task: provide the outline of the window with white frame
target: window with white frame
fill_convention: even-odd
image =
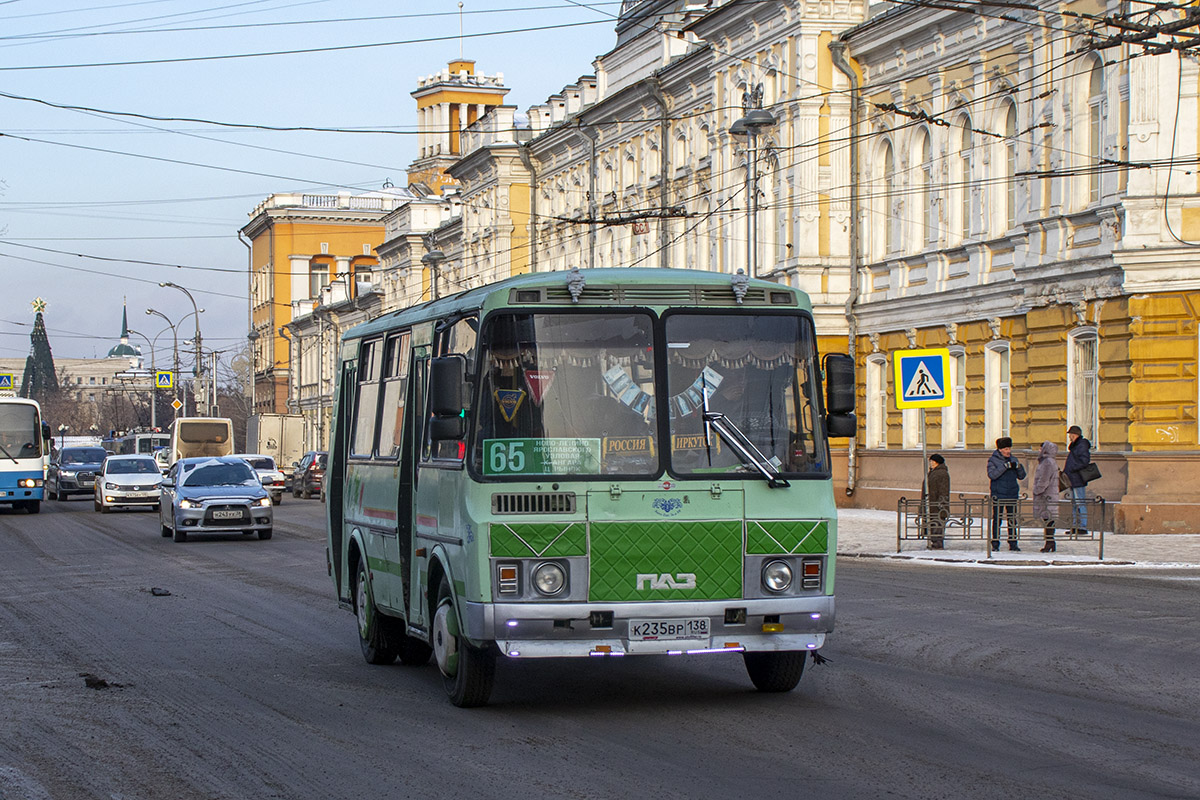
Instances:
[[[330,279],[329,274],[331,264],[323,261],[313,261],[310,267],[310,298],[319,298],[324,286],[328,285]]]
[[[948,368],[947,384],[951,405],[942,409],[942,448],[966,448],[966,356],[965,349],[961,347],[951,347]]]
[[[896,166],[894,152],[890,142],[885,142],[883,147],[882,168],[882,177],[883,187],[881,209],[881,225],[884,234],[882,251],[879,258],[885,257],[895,251],[898,239],[896,232],[899,221],[894,205],[896,201]]]
[[[990,443],[1001,436],[1010,436],[1011,394],[1010,382],[1011,376],[1011,348],[1007,342],[996,342],[988,345],[986,350],[985,373],[986,394],[985,417],[985,431],[986,443]]]
[[[1087,107],[1088,118],[1087,135],[1087,157],[1088,201],[1090,205],[1100,201],[1100,164],[1102,141],[1102,113],[1104,89],[1103,66],[1099,60],[1094,60],[1089,73]]]
[[[1017,130],[1017,116],[1015,104],[1007,103],[1004,118],[1005,139],[1004,144],[1004,227],[1006,231],[1015,227],[1017,216],[1017,159],[1018,153]]]
[[[921,415],[922,409],[912,408],[902,409],[902,445],[904,449],[919,449],[922,445]]]
[[[913,152],[914,158],[918,159],[918,167],[914,174],[914,191],[919,205],[917,217],[914,221],[917,231],[913,250],[920,251],[936,238],[935,206],[933,200],[933,174],[932,151],[928,130],[922,129],[916,133],[916,145]]]
[[[958,131],[958,159],[957,182],[959,198],[959,231],[961,240],[966,241],[971,235],[973,216],[972,158],[973,140],[970,117],[963,116]]]
[[[1094,327],[1081,327],[1071,332],[1068,339],[1068,379],[1067,383],[1068,399],[1068,425],[1080,425],[1084,435],[1094,446],[1097,440],[1099,417],[1098,387],[1099,383],[1098,333]]]
[[[866,427],[866,447],[871,448],[887,448],[886,428],[887,406],[886,357],[880,354],[869,356],[866,363],[866,407],[867,412]]]

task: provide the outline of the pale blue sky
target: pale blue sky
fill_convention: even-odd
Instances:
[[[152,306],[177,322],[192,311],[186,296],[156,283],[168,279],[194,290],[206,347],[233,348],[243,343],[247,328],[246,251],[235,235],[255,205],[271,193],[336,187],[378,188],[387,180],[402,186],[416,147],[416,135],[261,131],[190,122],[149,120],[49,107],[36,101],[110,111],[256,125],[415,131],[415,104],[410,95],[418,78],[439,70],[460,54],[458,1],[451,0],[0,0],[0,277],[0,357],[27,355],[34,297],[48,301],[47,324],[56,357],[102,357],[119,333],[121,299],[128,298],[130,327],[153,337],[165,328],[161,319],[143,313]],[[503,73],[510,103],[523,111],[592,70],[592,59],[613,47],[619,2],[586,3],[569,0],[464,0],[462,53],[484,74]],[[170,331],[157,339],[160,358],[171,349]],[[206,269],[126,263],[119,258]],[[213,57],[291,51],[243,59]],[[180,324],[181,335],[194,329],[190,318]],[[167,63],[116,63],[196,59]]]

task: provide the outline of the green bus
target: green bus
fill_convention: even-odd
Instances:
[[[605,269],[527,274],[382,316],[348,330],[341,341],[327,474],[327,564],[341,605],[356,614],[362,654],[370,664],[424,665],[433,655],[451,702],[464,708],[488,702],[499,658],[615,657],[638,654],[741,654],[753,685],[764,691],[790,691],[833,627],[836,526],[828,438],[854,435],[854,366],[846,355],[818,356],[810,300],[796,289],[738,275],[686,270]]]

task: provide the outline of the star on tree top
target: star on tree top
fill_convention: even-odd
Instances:
[[[40,297],[33,299],[31,304],[35,313],[44,313],[48,305],[44,299]]]

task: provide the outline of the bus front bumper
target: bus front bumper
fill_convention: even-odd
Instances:
[[[466,638],[476,642],[494,642],[501,653],[511,657],[567,657],[726,652],[770,652],[820,649],[834,624],[834,597],[825,595],[787,598],[691,602],[627,603],[602,604],[586,603],[464,603]],[[634,621],[644,627],[651,622],[670,630],[672,623],[686,623],[693,628],[681,638],[630,636]],[[697,620],[707,620],[707,632],[695,630]]]

